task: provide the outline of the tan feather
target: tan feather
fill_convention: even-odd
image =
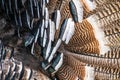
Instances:
[[[75,29],[76,31],[73,36],[68,45],[65,46],[65,48],[71,51],[73,50],[73,52],[78,52],[76,53],[84,52],[82,53],[86,52],[91,53],[102,54],[102,52],[107,51],[107,47],[106,45],[105,47],[103,43],[107,43],[105,41],[104,33],[102,32],[97,33],[99,30],[99,28],[95,27],[93,29],[94,24],[93,26],[90,22],[87,21],[89,20],[84,19],[82,23],[76,23]],[[102,47],[106,48],[106,50],[102,50]],[[101,34],[101,35],[99,38],[98,35],[99,35]]]
[[[60,68],[56,74],[60,80],[78,80],[79,79],[78,74],[77,76],[73,69],[69,66],[65,64],[63,64],[61,68]]]
[[[72,56],[68,55],[65,55],[64,62],[65,63],[71,67],[74,71],[76,74],[77,75],[79,75],[77,76],[83,80],[85,76],[85,63],[83,63],[79,61]]]
[[[120,0],[101,0],[103,1],[99,0],[94,0],[95,3],[97,7],[98,7],[108,4],[112,2],[118,2]]]
[[[95,67],[95,78],[96,78],[100,80],[119,80],[120,79],[119,76],[119,71],[120,73],[119,69],[115,69],[107,67]],[[96,80],[97,79],[95,79],[95,80]]]
[[[49,3],[47,5],[49,11],[49,15],[50,14],[54,12],[55,8],[56,5],[58,0],[54,0],[53,2],[53,0],[49,0]]]
[[[120,32],[120,26],[119,28],[120,24],[120,20],[116,20],[118,21],[115,21],[110,24],[103,27],[105,35],[107,36],[118,33]]]

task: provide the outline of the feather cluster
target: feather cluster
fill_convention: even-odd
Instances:
[[[12,35],[17,34],[22,41],[24,47],[28,48],[28,54],[31,53],[33,57],[39,58],[40,67],[44,70],[46,74],[49,74],[51,79],[68,80],[120,80],[120,72],[119,68],[120,64],[120,27],[120,1],[118,0],[61,0],[0,0],[0,9],[4,16],[7,21],[11,23],[15,27],[12,27],[14,30],[13,34],[5,34],[8,35]],[[17,79],[21,80],[40,79],[39,74],[33,74],[39,72],[32,69],[23,65],[21,61],[17,61],[12,57],[14,50],[13,52],[13,48],[10,52],[6,47],[4,49],[2,42],[0,44],[1,55],[0,57],[1,63],[1,68],[0,70],[2,75],[1,80],[13,79],[13,80]],[[3,68],[2,66],[7,66],[7,68]],[[4,29],[0,29],[1,30],[5,30]],[[35,78],[36,75],[38,76]],[[4,36],[1,37],[4,38]],[[9,53],[9,58],[8,56]]]

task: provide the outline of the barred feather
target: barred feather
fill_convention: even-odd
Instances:
[[[86,64],[79,61],[72,56],[68,55],[65,55],[64,59],[64,63],[65,63],[71,67],[74,71],[75,74],[76,72],[76,76],[77,74],[79,78],[84,79],[86,73],[85,72],[85,68],[84,67]]]
[[[63,64],[62,66],[58,71],[56,75],[57,75],[60,80],[76,80],[80,79],[75,73],[74,71],[70,66],[66,65]]]
[[[71,39],[69,44],[65,46],[65,48],[71,51],[73,50],[73,52],[81,53],[82,51],[82,53],[86,52],[91,53],[103,54],[107,51],[107,46],[104,46],[104,43],[106,43],[104,39],[105,39],[104,37],[104,33],[101,32],[97,33],[99,31],[99,27],[97,31],[97,27],[95,28],[93,28],[93,24],[92,26],[90,22],[87,21],[89,20],[82,20],[84,21],[80,24],[81,23],[76,23],[76,27],[75,28],[76,32],[74,34],[72,39]],[[102,47],[106,48],[106,51],[105,48],[104,51]],[[98,35],[100,35],[101,33],[101,36],[98,37]]]
[[[108,67],[115,68],[119,68],[120,63],[118,62],[120,62],[118,57],[119,55],[119,47],[118,49],[114,49],[110,51],[107,53],[105,54],[107,55],[102,56],[98,56],[86,54],[78,54],[80,55],[76,54],[73,54],[69,52],[66,52],[66,54],[71,55],[78,59],[78,60],[83,62],[87,64],[90,64],[99,66]]]
[[[13,60],[8,60],[2,61],[2,65],[0,71],[3,73],[1,74],[0,75],[1,77],[0,78],[1,80],[10,79],[15,79],[19,80],[17,79],[26,80],[30,80],[31,79],[32,80],[37,79],[41,79],[48,80],[48,78],[42,77],[43,78],[40,77],[42,74],[35,70],[33,70],[29,68],[28,67],[23,65],[24,64],[20,62],[12,59]]]
[[[118,2],[120,0],[101,0],[103,1],[99,0],[94,0],[94,1],[98,8],[99,7],[105,5],[103,4],[108,4],[112,2]]]
[[[119,27],[120,25],[120,20],[117,20],[115,21],[110,24],[103,27],[105,35],[108,36],[114,34],[119,33],[120,29]]]
[[[111,80],[119,80],[120,79],[119,74],[119,69],[115,69],[107,67],[95,67],[95,79],[99,80],[103,79],[101,80],[108,80],[106,79]]]

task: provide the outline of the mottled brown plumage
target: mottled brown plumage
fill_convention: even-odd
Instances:
[[[49,18],[47,19],[51,19],[54,15],[53,13],[57,11],[58,10],[60,10],[61,17],[60,21],[59,28],[55,33],[55,37],[54,44],[52,44],[53,49],[55,45],[59,38],[60,31],[61,27],[61,25],[65,19],[71,18],[75,25],[75,30],[74,34],[70,40],[70,41],[67,45],[63,40],[58,50],[56,51],[63,53],[63,63],[62,65],[54,75],[61,80],[119,80],[120,78],[119,73],[120,75],[120,69],[119,71],[120,63],[120,13],[120,1],[118,0],[67,0],[49,0],[49,4],[45,3],[45,8],[48,8],[49,14]],[[35,54],[33,58],[33,55],[26,54],[26,53],[30,53],[30,51],[25,50],[25,54],[24,53],[23,45],[22,40],[17,40],[18,42],[17,46],[15,46],[15,51],[16,53],[14,57],[16,60],[21,61],[25,64],[26,68],[31,68],[36,70],[33,72],[37,74],[33,74],[32,78],[34,78],[46,80],[46,78],[41,78],[41,71],[39,70],[40,64],[38,64],[44,60],[44,58],[40,55],[44,53],[42,52],[41,52],[43,47],[39,46],[38,43],[35,43]],[[7,34],[12,39],[7,42],[6,40],[5,43],[13,47],[16,43],[12,45],[14,41],[11,41],[15,39],[13,38],[12,37],[15,33],[13,29],[9,29],[10,33],[6,33],[6,29],[2,28],[0,32],[4,40]],[[30,22],[32,25],[32,21],[36,25],[40,18],[32,17],[30,16],[31,21]],[[28,6],[29,6],[26,1],[25,4],[26,4],[20,11],[19,9],[21,15],[22,11],[27,10]],[[83,16],[82,13],[78,14],[77,10],[80,6],[83,10]],[[77,15],[81,15],[83,18],[81,22],[76,20],[79,16]],[[46,20],[45,14],[46,14],[43,9],[44,14],[43,12],[42,19]],[[25,35],[28,30],[25,29],[23,33],[22,32],[22,37]],[[22,80],[26,80],[26,76],[27,72],[25,72],[24,76]],[[75,1],[79,1],[81,5],[76,5],[77,3],[73,2]],[[50,65],[55,61],[51,60],[53,61],[48,63],[49,64]],[[46,28],[44,29],[48,32],[50,31]],[[48,75],[47,70],[47,68],[45,74]],[[73,4],[71,9],[70,3]],[[55,58],[57,54],[56,52],[54,57]],[[30,62],[34,63],[31,66]],[[41,1],[39,0],[35,0],[39,2]],[[72,12],[72,11],[77,11],[73,13]],[[21,57],[19,56],[24,56],[25,55],[25,57]],[[25,21],[23,20],[22,24]],[[74,10],[70,10],[74,8]],[[28,13],[30,14],[29,10]],[[49,35],[49,33],[46,34]],[[8,28],[10,27],[5,27]],[[33,60],[36,59],[35,61]]]

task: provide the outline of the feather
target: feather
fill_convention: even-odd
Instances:
[[[83,6],[87,12],[93,11],[96,7],[94,0],[81,0],[81,1],[83,5]]]
[[[80,79],[74,72],[72,68],[71,67],[66,65],[67,64],[63,64],[61,68],[58,70],[57,75],[60,80],[76,80]]]
[[[56,5],[58,0],[54,0],[53,2],[53,0],[49,0],[48,6],[47,6],[50,14],[54,12]]]
[[[103,1],[98,0],[94,0],[94,1],[97,6],[98,7],[102,6],[102,5],[111,3],[112,2],[118,2],[118,0],[101,0]]]
[[[81,62],[72,56],[70,55],[66,55],[64,52],[64,60],[62,61],[64,61],[63,65],[65,63],[66,64],[72,68],[74,72],[79,78],[83,80],[85,76],[86,72],[85,74],[85,66],[86,64]],[[74,75],[73,74],[73,76],[74,76]]]
[[[31,47],[32,45],[31,50],[31,54],[34,55],[34,47],[35,43],[32,43]]]
[[[115,69],[107,67],[95,67],[95,77],[99,79],[105,79],[114,80],[118,80],[119,79],[118,74],[119,76],[119,70],[117,69]]]
[[[49,18],[48,8],[45,8],[45,12],[44,10],[45,14],[45,28],[49,27],[48,26],[48,22]]]
[[[54,14],[54,21],[56,29],[57,31],[59,28],[60,21],[61,19],[61,15],[59,10],[57,10]]]
[[[28,6],[27,6],[29,13],[31,17],[34,17],[33,7],[32,0],[29,0],[27,3]]]
[[[46,59],[47,59],[51,51],[51,48],[52,42],[49,40],[46,50],[45,55],[46,53],[45,58]]]
[[[59,9],[62,16],[61,17],[61,22],[65,20],[63,19],[72,18],[71,12],[70,11],[69,2],[67,1],[63,1],[61,5],[60,9]]]
[[[88,22],[93,26],[94,32],[96,38],[99,42],[100,47],[99,45],[100,49],[100,54],[103,54],[109,50],[109,47],[108,47],[104,45],[108,43],[106,42],[104,37],[105,35],[102,29],[98,28],[100,27],[99,24],[95,23],[97,20],[93,20],[92,17],[88,17],[90,18],[87,18]]]
[[[29,27],[27,28],[31,29],[30,26],[30,16],[28,14],[27,9],[25,12],[24,10],[21,14],[21,16],[22,26]]]
[[[28,80],[31,78],[32,73],[31,69],[27,69],[26,67],[26,73],[27,71],[26,78]]]
[[[43,18],[42,22],[41,31],[41,37],[43,37],[44,33],[44,26],[45,22]]]
[[[62,24],[60,30],[59,37],[61,40],[63,36],[66,29],[66,27],[68,19],[65,19]]]
[[[105,35],[108,36],[114,34],[119,33],[120,27],[119,29],[120,21],[120,20],[116,20],[118,21],[115,21],[112,23],[103,27]],[[114,27],[113,28],[113,26],[114,26]]]
[[[86,80],[90,80],[88,79],[93,80],[94,80],[94,68],[93,67],[85,66],[85,72],[86,70],[85,74],[86,72],[85,77],[84,79]]]
[[[35,41],[34,42],[36,43],[39,35],[39,31],[40,31],[38,27],[37,32],[35,37]]]
[[[50,26],[51,32],[51,37],[50,37],[52,41],[54,41],[55,31],[55,25],[53,21],[51,21],[51,28]]]
[[[34,40],[34,36],[30,34],[29,34],[25,36],[25,46],[26,46],[30,45],[33,41]]]
[[[119,70],[120,62],[119,57],[120,59],[120,34],[119,36],[120,30],[119,28],[120,24],[120,4],[119,0],[81,0],[24,0],[0,0],[0,4],[1,4],[0,8],[2,16],[10,22],[10,24],[14,25],[13,30],[18,31],[18,34],[23,40],[25,36],[25,45],[27,45],[22,48],[31,47],[25,51],[20,49],[22,44],[18,45],[15,45],[15,53],[17,49],[23,51],[18,55],[16,54],[17,57],[13,56],[14,52],[11,48],[4,46],[0,42],[0,59],[1,64],[0,69],[0,76],[1,80],[9,79],[18,80],[40,80],[38,79],[47,80],[42,78],[38,69],[42,69],[46,75],[50,75],[50,78],[56,77],[61,80],[97,80],[95,79],[104,80],[119,80],[119,75],[120,71]],[[6,30],[6,25],[5,28],[0,29],[1,34],[4,41],[5,45],[11,45],[10,39],[7,41],[8,37],[12,40],[19,38],[15,36],[4,36],[5,32],[2,30]],[[40,66],[36,67],[37,61],[33,63],[34,67],[27,63],[34,61],[33,58],[37,59]],[[23,62],[27,64],[25,66],[21,61],[17,61],[16,59],[20,60],[24,60],[24,58],[19,58],[19,56],[25,57],[26,61]],[[33,57],[28,61],[29,56]],[[27,52],[27,57],[23,52]],[[26,33],[30,33],[28,34],[26,39]],[[34,55],[31,55],[28,53],[32,53]],[[16,33],[13,34],[16,35]]]
[[[100,42],[105,42],[105,40],[104,40],[105,38],[104,38],[104,32],[103,35],[101,35],[101,38],[98,37],[98,35],[96,35],[96,33],[95,34],[92,25],[87,20],[83,20],[83,22],[82,23],[75,23],[75,33],[74,34],[68,45],[65,45],[65,47],[66,49],[71,51],[73,50],[74,53],[74,51],[78,53],[83,52],[84,53],[84,52],[88,52],[88,53],[96,53],[99,54],[102,53],[102,52],[99,51],[104,51],[104,50],[100,50],[100,47],[101,49],[104,49],[104,48],[101,48],[99,45],[102,45],[102,47],[104,47],[104,45],[103,44],[100,44]],[[99,34],[101,34],[101,32],[100,33],[98,32]],[[97,40],[100,39],[99,41]],[[98,37],[98,39],[96,37]],[[101,39],[103,40],[101,41]],[[106,48],[107,46],[105,46]],[[84,26],[86,26],[84,27]],[[91,36],[89,37],[89,36]],[[97,31],[96,31],[97,32]],[[96,35],[96,36],[95,36]],[[99,42],[100,41],[100,42]],[[107,50],[106,51],[107,51]],[[104,53],[103,54],[104,54]]]
[[[55,59],[55,60],[52,65],[52,68],[53,66],[56,71],[61,67],[61,66],[63,62],[63,53],[59,54],[58,54],[56,58]],[[56,63],[57,63],[57,64],[56,65]]]
[[[14,48],[12,47],[7,47],[6,45],[5,49],[6,51],[6,55],[5,59],[11,59],[13,57],[14,53]]]
[[[73,35],[75,30],[74,27],[74,23],[73,20],[70,24],[69,31],[67,34],[66,38],[65,43],[68,44]]]
[[[64,33],[62,37],[62,40],[65,41],[65,39],[67,36],[68,31],[69,31],[70,24],[72,21],[72,19],[70,17],[67,22],[66,27]]]
[[[48,63],[49,62],[53,59],[53,57],[57,50],[60,46],[62,41],[63,40],[59,39],[56,44],[51,53],[48,59]]]
[[[45,29],[44,33],[43,42],[43,47],[45,47],[47,39],[47,33]]]
[[[45,0],[42,0],[42,16],[46,15],[44,14],[45,12],[44,13],[45,9]]]
[[[82,5],[79,0],[73,0],[69,3],[70,7],[70,10],[72,15],[75,22],[82,22],[83,16],[83,9]]]
[[[74,56],[75,58],[85,63],[90,64],[96,65],[99,66],[104,66],[108,67],[108,66],[112,68],[118,68],[119,66],[119,59],[115,58],[111,58],[103,56],[103,57],[96,56],[92,56],[83,54],[79,55],[81,54],[77,55],[79,54],[73,54],[69,52],[66,52],[66,54]],[[112,53],[113,52],[114,55],[114,52],[113,51],[110,52]],[[108,56],[108,53],[107,54]],[[116,53],[116,55],[117,55],[117,54]],[[112,64],[112,65],[111,66],[111,64]]]
[[[2,61],[1,65],[0,74],[1,77],[0,78],[1,80],[10,79],[15,79],[20,80],[18,79],[23,80],[28,80],[33,79],[31,80],[35,79],[40,79],[41,78],[47,80],[49,79],[47,77],[43,77],[43,75],[39,72],[36,70],[31,69],[28,67],[24,65],[23,64],[23,63],[14,59],[11,60],[6,60]],[[14,63],[16,66],[16,67],[13,71],[14,65],[13,67]]]

